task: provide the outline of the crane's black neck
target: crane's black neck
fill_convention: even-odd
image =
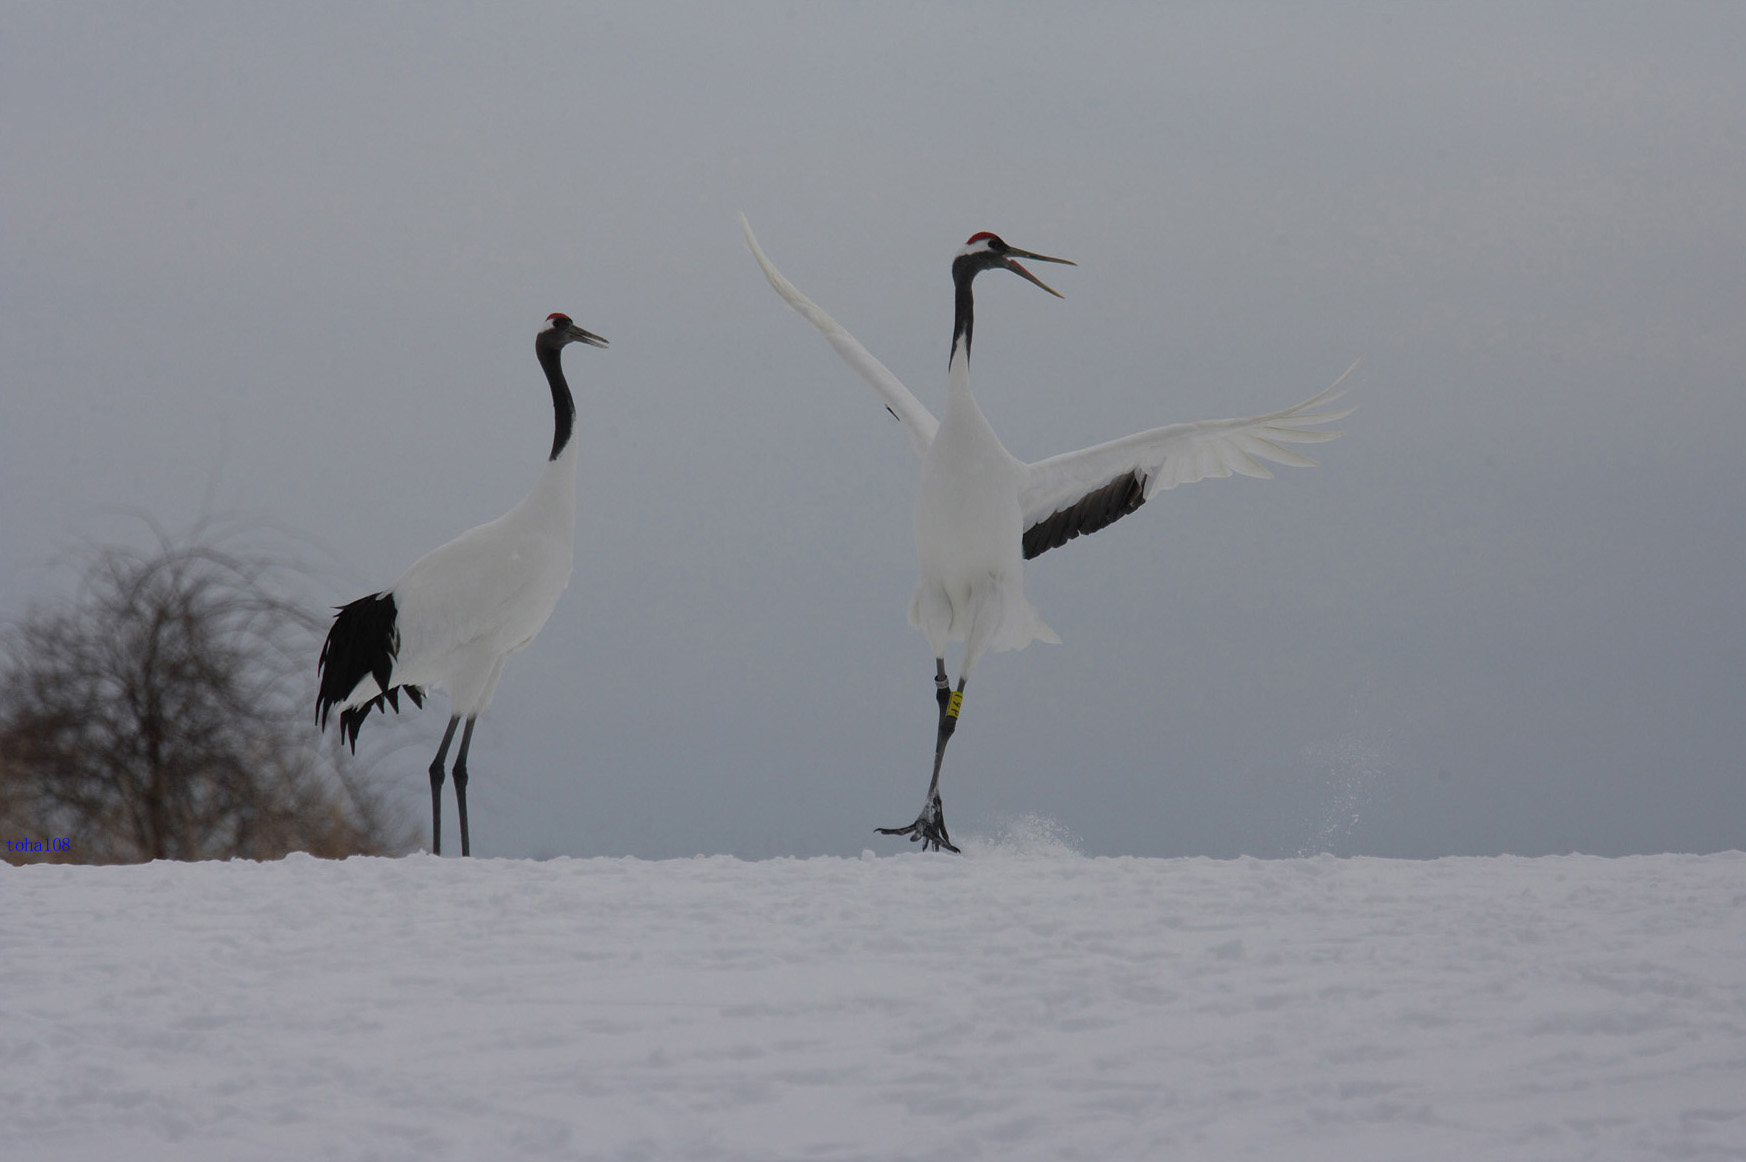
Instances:
[[[954,263],[955,299],[955,320],[952,347],[952,359],[957,359],[961,343],[963,357],[969,359],[973,332],[974,313],[972,289],[972,282],[977,271],[973,269],[966,270],[966,265],[962,259]]]
[[[953,260],[952,272],[955,288],[955,319],[951,358],[957,358],[961,340],[964,358],[968,359],[971,347],[974,318],[972,283],[977,274],[1003,264],[1003,255],[993,250],[982,250],[967,254],[961,254]]]
[[[536,354],[549,382],[554,408],[554,438],[549,459],[556,460],[572,438],[575,415],[574,401],[563,372],[561,362],[562,344],[539,341],[536,345]]]

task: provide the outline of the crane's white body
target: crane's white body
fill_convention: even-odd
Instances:
[[[473,718],[489,707],[507,658],[530,643],[547,622],[572,575],[576,516],[577,442],[572,439],[555,460],[548,461],[531,491],[503,516],[475,527],[419,558],[388,590],[396,600],[399,646],[389,687],[406,686],[441,689],[448,695],[452,715]],[[366,675],[339,708],[362,706],[384,692],[373,676]]]
[[[1265,479],[1272,475],[1260,461],[1311,467],[1315,462],[1281,445],[1332,440],[1342,433],[1315,429],[1352,411],[1316,411],[1343,394],[1344,376],[1327,389],[1293,407],[1253,417],[1170,425],[1028,464],[1006,450],[970,393],[968,352],[961,343],[953,347],[943,419],[937,420],[903,383],[830,316],[799,291],[769,262],[742,214],[741,224],[752,252],[775,291],[825,336],[839,355],[871,385],[905,429],[922,466],[915,508],[915,530],[921,575],[911,606],[911,618],[940,658],[948,641],[966,642],[963,673],[967,674],[983,651],[1021,648],[1034,640],[1060,641],[1024,596],[1022,536],[1025,531],[1131,472],[1148,500],[1157,490],[1236,473]]]
[[[921,477],[914,508],[914,531],[921,574],[912,599],[909,620],[925,635],[936,657],[943,657],[948,642],[965,642],[964,674],[968,674],[983,651],[1022,648],[1034,640],[1060,642],[1025,596],[1021,541],[1024,524],[1019,498],[1027,467],[1006,449],[970,393],[967,356],[954,354],[948,380],[945,415],[922,457]]]

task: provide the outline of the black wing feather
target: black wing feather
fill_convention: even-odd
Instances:
[[[1131,471],[1088,493],[1073,504],[1039,521],[1024,532],[1022,542],[1024,559],[1032,559],[1079,536],[1092,533],[1135,511],[1145,503],[1144,482],[1138,471]]]

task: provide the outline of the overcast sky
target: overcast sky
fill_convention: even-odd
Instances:
[[[870,829],[912,820],[925,790],[936,716],[928,646],[905,620],[916,568],[909,516],[916,469],[901,430],[811,328],[770,292],[737,233],[743,209],[775,262],[936,409],[946,382],[952,253],[975,230],[1079,262],[1052,275],[1058,301],[1012,278],[980,280],[975,389],[1009,448],[1028,461],[1166,422],[1251,414],[1299,401],[1363,357],[1344,439],[1314,448],[1320,468],[1194,484],[1029,565],[1029,595],[1064,644],[989,656],[977,669],[945,771],[947,818],[960,836],[1040,815],[1090,853],[1156,855],[1614,853],[1746,847],[1746,471],[1737,447],[1746,433],[1746,10],[1730,5],[623,5],[89,4],[13,2],[0,17],[0,616],[68,589],[55,558],[88,539],[141,538],[127,508],[182,530],[209,512],[258,523],[313,570],[312,607],[384,588],[419,554],[518,500],[549,449],[551,411],[530,341],[547,312],[566,311],[613,346],[565,352],[579,408],[581,510],[575,580],[538,642],[511,662],[472,751],[476,854],[775,855],[905,850]],[[442,700],[364,747],[419,811]]]

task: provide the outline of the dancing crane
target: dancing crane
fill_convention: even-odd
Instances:
[[[467,759],[476,719],[490,704],[507,657],[531,643],[550,616],[572,573],[576,507],[577,451],[572,438],[576,408],[561,366],[561,350],[573,341],[604,348],[608,341],[579,327],[565,314],[553,313],[535,339],[535,353],[549,383],[554,409],[554,436],[548,462],[528,495],[501,517],[471,529],[420,558],[389,589],[340,606],[319,658],[318,722],[324,730],[331,710],[339,709],[341,737],[355,749],[358,732],[371,710],[399,709],[400,691],[421,708],[426,690],[437,688],[448,693],[451,716],[429,773],[432,805],[432,854],[440,854],[441,795],[446,757],[458,725],[465,724],[452,772],[463,856],[471,855],[467,805]]]
[[[1314,461],[1282,445],[1332,440],[1342,433],[1316,428],[1353,410],[1318,411],[1344,393],[1345,374],[1330,387],[1293,407],[1260,416],[1164,426],[1027,465],[1007,451],[971,394],[969,370],[973,323],[972,282],[983,270],[1006,269],[1061,298],[1017,260],[1075,264],[1017,249],[990,232],[975,233],[954,257],[955,315],[944,419],[936,419],[902,383],[835,320],[797,290],[768,260],[742,214],[741,225],[753,254],[777,294],[818,329],[903,425],[922,468],[913,522],[921,574],[911,602],[910,619],[926,638],[936,659],[935,690],[939,713],[932,777],[919,817],[906,827],[877,829],[881,834],[906,835],[926,849],[956,851],[945,824],[939,785],[943,755],[959,719],[967,678],[984,651],[1022,648],[1034,640],[1060,642],[1023,594],[1023,562],[1104,527],[1138,509],[1160,489],[1234,473],[1270,479],[1262,460],[1293,466],[1314,466]],[[965,643],[956,690],[951,687],[944,659],[949,641]]]

